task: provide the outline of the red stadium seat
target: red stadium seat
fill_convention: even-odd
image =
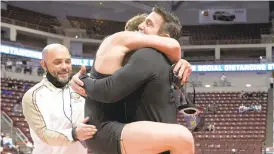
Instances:
[[[209,104],[214,102],[218,105],[218,109],[216,114],[210,113],[203,113],[206,123],[211,123],[215,125],[215,132],[210,132],[206,131],[196,132],[194,134],[196,145],[196,149],[199,149],[197,153],[222,153],[226,153],[230,154],[233,147],[240,153],[253,154],[258,154],[262,147],[262,142],[259,142],[258,148],[256,148],[257,152],[252,147],[258,143],[250,142],[250,144],[246,144],[247,140],[257,141],[261,141],[265,138],[266,118],[266,101],[259,101],[262,106],[262,111],[258,113],[253,111],[245,113],[239,113],[238,108],[242,103],[251,104],[253,100],[245,100],[241,102],[238,98],[240,93],[234,92],[223,92],[215,93],[196,93],[197,102],[196,107],[201,107],[205,109]],[[210,147],[203,145],[204,141],[208,143],[214,142],[220,143],[221,140],[225,140],[226,145],[224,144],[220,144],[220,148],[217,150],[216,148]],[[178,113],[178,123],[184,123],[183,115]],[[194,94],[189,94],[192,96]],[[237,140],[237,143],[234,142]]]

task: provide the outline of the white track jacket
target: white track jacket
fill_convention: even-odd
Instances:
[[[30,133],[34,143],[34,149],[32,154],[87,154],[87,149],[83,147],[82,143],[73,141],[72,134],[72,128],[76,126],[83,121],[84,117],[84,107],[85,99],[76,93],[71,89],[70,85],[68,85],[63,88],[57,88],[45,78],[29,90],[24,94],[22,102],[23,106],[23,113],[30,128]]]

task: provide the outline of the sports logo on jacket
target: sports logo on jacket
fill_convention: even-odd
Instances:
[[[72,92],[71,95],[71,99],[75,101],[75,103],[78,103],[82,101],[82,97],[78,94],[76,92]]]

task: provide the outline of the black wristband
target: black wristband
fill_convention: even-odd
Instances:
[[[76,128],[78,127],[74,127],[72,130],[72,137],[74,141],[78,141],[76,134]]]

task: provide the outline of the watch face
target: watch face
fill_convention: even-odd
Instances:
[[[183,88],[182,84],[181,86],[181,81],[182,80],[178,79],[178,77],[176,77],[175,82],[176,88],[179,89]]]
[[[178,75],[178,72],[173,72],[173,70],[175,66],[175,65],[174,63],[171,67],[171,79],[172,83],[176,84],[175,85],[176,90],[177,89],[181,89],[183,86],[181,84],[181,79],[179,79],[177,75]]]

